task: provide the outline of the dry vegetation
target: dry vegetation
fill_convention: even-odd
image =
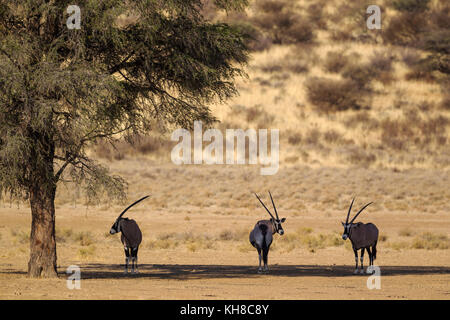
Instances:
[[[430,280],[434,275],[401,269],[406,274],[404,283],[392,276],[389,288],[376,298],[448,298],[450,207],[450,95],[448,74],[439,70],[445,70],[445,54],[439,55],[439,61],[420,45],[420,41],[432,41],[421,36],[425,30],[449,30],[449,8],[447,1],[429,0],[426,13],[414,0],[382,1],[382,30],[366,30],[365,21],[366,1],[264,1],[252,6],[245,14],[218,16],[210,2],[206,1],[205,13],[210,19],[238,23],[251,35],[252,59],[247,69],[248,77],[238,82],[240,95],[225,105],[211,106],[220,121],[217,128],[280,128],[280,170],[276,176],[260,176],[256,166],[177,166],[170,164],[170,151],[174,143],[169,141],[169,133],[156,131],[149,137],[136,137],[133,145],[122,140],[114,146],[101,142],[91,152],[129,182],[129,200],[150,192],[152,198],[133,210],[132,216],[143,223],[144,241],[141,251],[143,263],[244,265],[254,267],[257,262],[256,252],[248,242],[248,233],[258,218],[266,217],[250,192],[272,190],[283,216],[287,217],[285,237],[277,237],[270,260],[281,265],[317,265],[333,273],[333,264],[348,266],[339,276],[321,280],[312,272],[298,281],[287,273],[282,275],[291,298],[303,297],[299,286],[315,287],[314,281],[319,281],[328,295],[312,295],[321,298],[374,298],[366,290],[352,296],[347,288],[337,288],[344,274],[353,267],[353,256],[349,242],[342,242],[340,224],[352,196],[358,193],[358,203],[374,201],[374,205],[360,219],[375,222],[380,227],[379,264],[394,266],[442,266],[437,282],[444,283],[443,287],[430,287]],[[106,233],[123,204],[110,203],[96,204],[88,203],[80,186],[66,184],[59,187],[56,200],[58,225],[57,233],[60,268],[75,263],[122,263],[122,253],[118,237],[111,237]],[[0,281],[9,282],[9,270],[26,270],[29,207],[23,203],[10,203],[5,200],[1,212],[9,219],[1,221],[0,232],[2,259]],[[246,277],[226,286],[223,279],[205,279],[199,292],[215,297],[262,298],[248,295]],[[172,292],[164,291],[159,298],[191,297],[192,288],[182,289],[175,282]],[[223,294],[210,283],[216,281],[229,290]],[[202,279],[193,266],[192,279]],[[156,279],[146,279],[153,285],[159,285]],[[203,299],[209,296],[195,293],[196,298]],[[146,272],[156,272],[153,264]],[[283,299],[283,291],[273,295]],[[8,286],[7,297],[14,288]],[[422,285],[410,287],[420,281]]]
[[[382,3],[382,30],[368,30],[365,26],[367,2],[323,1],[319,3],[310,1],[284,1],[262,0],[256,2],[244,13],[221,16],[215,13],[213,5],[208,1],[204,13],[212,20],[221,20],[237,24],[252,35],[251,46],[255,46],[247,72],[249,77],[238,82],[240,95],[225,105],[211,106],[221,122],[218,128],[279,128],[281,132],[281,163],[288,166],[296,164],[318,166],[393,168],[400,170],[419,167],[447,170],[450,164],[449,132],[450,122],[448,60],[450,7],[446,1],[386,0]],[[97,148],[97,155],[103,159],[116,160],[141,154],[168,161],[172,143],[168,142],[168,134],[155,133],[150,137],[142,137],[135,149],[125,142],[117,144],[116,149],[101,143]]]

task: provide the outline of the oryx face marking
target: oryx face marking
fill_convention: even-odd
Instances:
[[[116,220],[114,224],[112,226],[110,230],[110,234],[114,234],[120,232],[120,219],[119,219],[117,220]]]
[[[274,224],[275,230],[278,234],[283,235],[284,233],[284,231],[281,224],[285,222],[286,218],[279,219],[275,219],[271,218],[271,222]]]
[[[342,239],[345,240],[349,237],[350,230],[351,224],[347,224],[343,222],[342,221],[342,225],[344,226],[344,231],[342,235]]]

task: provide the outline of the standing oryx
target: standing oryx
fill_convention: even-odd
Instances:
[[[379,233],[378,229],[374,224],[370,223],[365,224],[361,222],[353,224],[353,222],[362,211],[373,202],[367,204],[361,208],[350,222],[348,222],[350,214],[354,200],[354,197],[348,211],[346,222],[341,222],[344,227],[344,232],[342,237],[345,241],[348,237],[351,241],[355,256],[356,268],[354,272],[355,274],[358,273],[358,255],[357,250],[361,249],[361,257],[360,255],[361,268],[360,273],[364,273],[363,264],[364,250],[366,249],[369,255],[369,266],[367,269],[367,273],[372,273],[373,260],[376,259],[376,254],[377,250],[376,247]],[[373,247],[371,252],[370,247]]]
[[[125,218],[121,218],[126,211],[139,202],[145,199],[150,196],[146,196],[136,201],[126,208],[118,217],[113,225],[110,230],[110,234],[114,234],[122,231],[121,237],[121,241],[123,244],[126,257],[125,260],[125,268],[124,273],[128,273],[128,266],[131,255],[132,269],[132,273],[138,273],[137,258],[138,248],[142,240],[142,234],[140,229],[135,221],[131,219]]]
[[[276,216],[276,220],[255,192],[255,195],[272,218],[269,220],[261,220],[257,222],[254,228],[251,232],[249,236],[250,243],[257,249],[259,256],[259,264],[258,273],[261,273],[263,270],[261,266],[261,251],[264,264],[264,271],[268,272],[268,257],[269,249],[273,239],[273,234],[277,232],[281,235],[284,235],[284,231],[281,225],[286,220],[285,218],[279,219],[278,215],[272,196],[269,190],[269,193]]]

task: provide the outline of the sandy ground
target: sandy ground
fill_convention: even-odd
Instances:
[[[139,252],[140,273],[136,275],[123,275],[124,257],[119,237],[108,235],[109,229],[123,206],[115,205],[108,208],[67,204],[60,204],[57,210],[57,234],[65,230],[66,235],[60,235],[57,248],[59,279],[29,279],[26,275],[29,250],[26,236],[30,225],[30,214],[27,206],[4,203],[1,209],[0,240],[0,299],[450,299],[450,249],[412,249],[408,244],[395,248],[395,243],[412,243],[414,236],[398,235],[406,228],[416,235],[426,231],[448,237],[450,228],[449,214],[444,200],[449,200],[446,193],[424,212],[420,209],[410,208],[406,211],[385,209],[392,203],[386,202],[365,212],[364,222],[369,219],[378,226],[384,239],[379,242],[377,264],[381,270],[380,289],[367,289],[368,275],[353,275],[354,259],[348,243],[312,248],[289,239],[289,234],[300,233],[308,227],[312,234],[342,233],[340,221],[345,219],[348,198],[333,192],[346,176],[338,170],[325,175],[322,169],[311,169],[309,176],[326,176],[330,183],[327,191],[342,200],[342,209],[324,204],[327,209],[319,210],[309,191],[303,191],[303,211],[296,214],[288,208],[289,198],[280,193],[283,187],[283,179],[292,179],[292,175],[287,168],[281,171],[274,186],[275,199],[281,216],[287,216],[284,239],[276,234],[273,249],[269,254],[270,274],[257,274],[257,254],[248,241],[248,233],[258,219],[266,218],[263,209],[258,207],[253,195],[247,190],[248,196],[241,201],[245,206],[231,213],[216,207],[190,205],[188,210],[172,200],[167,207],[157,208],[160,199],[149,200],[129,213],[129,217],[138,220],[144,239]],[[383,176],[386,186],[397,182],[397,191],[401,193],[409,192],[411,199],[419,198],[424,191],[413,184],[401,183],[409,174],[365,171],[358,174],[372,177]],[[68,290],[66,268],[70,265],[78,265],[81,269],[81,290]],[[443,190],[447,179],[441,176],[435,179],[430,190]],[[240,171],[223,173],[215,169],[204,169],[204,178],[213,170],[218,176],[244,174]],[[152,168],[157,172],[151,179],[159,180],[159,175],[168,176],[168,167]],[[196,177],[195,167],[184,167],[177,173]],[[89,233],[84,244],[74,236],[78,232]],[[133,199],[143,194],[141,188],[135,187],[130,192]],[[238,188],[231,178],[219,188]],[[222,234],[237,231],[236,235],[229,241]],[[176,183],[177,179],[168,179],[165,189]],[[155,198],[158,193],[155,185],[151,190]],[[254,181],[255,189],[263,182]],[[208,188],[214,192],[216,187],[212,184]]]

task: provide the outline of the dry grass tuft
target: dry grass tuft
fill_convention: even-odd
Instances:
[[[342,111],[350,109],[359,110],[361,107],[360,96],[361,98],[361,90],[359,86],[355,81],[346,79],[344,80],[340,80],[321,78],[309,78],[306,83],[307,94],[309,101],[315,105],[319,111],[327,113],[331,112]]]

